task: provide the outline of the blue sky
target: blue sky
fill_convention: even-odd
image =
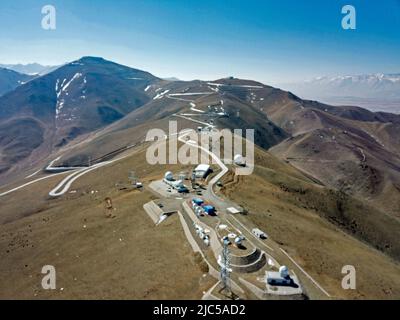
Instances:
[[[88,55],[100,56],[124,64],[149,71],[161,77],[174,76],[183,79],[213,79],[230,76],[255,79],[267,83],[291,82],[323,75],[332,75],[388,72],[400,72],[400,0],[306,0],[302,1],[296,0],[145,0],[0,0],[0,63],[17,63],[38,62],[44,64],[59,64]],[[41,7],[47,4],[53,4],[57,10],[57,30],[47,32],[41,28]],[[348,3],[356,7],[357,13],[357,30],[343,30],[341,26],[341,8]]]

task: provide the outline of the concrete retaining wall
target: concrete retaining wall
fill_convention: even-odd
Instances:
[[[255,261],[250,264],[244,265],[236,265],[232,264],[230,265],[233,271],[240,273],[250,273],[255,272],[259,270],[264,267],[267,261],[266,256],[264,253],[262,253],[258,260]]]
[[[247,265],[255,262],[259,259],[261,254],[261,250],[257,248],[255,248],[253,252],[248,255],[244,256],[231,255],[231,263],[235,265]]]
[[[213,277],[219,281],[220,281],[220,274],[207,260],[204,254],[201,250],[199,246],[194,238],[191,233],[189,229],[192,226],[188,226],[181,212],[177,211],[186,236],[194,252],[199,252],[209,267],[209,274]],[[237,284],[233,281],[232,281],[231,285],[233,290],[240,293],[244,293],[243,289]]]

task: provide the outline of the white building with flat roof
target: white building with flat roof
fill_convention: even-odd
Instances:
[[[298,295],[302,294],[302,288],[299,281],[297,277],[294,273],[290,274],[288,269],[286,266],[282,266],[279,268],[279,272],[266,271],[265,277],[266,287],[266,293],[274,295]]]
[[[195,171],[196,178],[206,178],[211,171],[211,169],[210,165],[205,164],[201,164],[197,166],[194,171]]]
[[[234,207],[230,207],[226,209],[228,213],[233,214],[237,214],[241,213],[241,211]]]

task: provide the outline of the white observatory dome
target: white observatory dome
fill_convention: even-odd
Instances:
[[[245,162],[243,156],[239,154],[238,154],[234,156],[234,163],[237,165],[244,165]]]
[[[166,180],[171,181],[173,180],[173,173],[169,171],[170,172],[166,172],[164,177],[165,177]]]
[[[281,266],[279,269],[280,276],[283,278],[285,278],[289,276],[289,271],[287,267],[285,266]]]

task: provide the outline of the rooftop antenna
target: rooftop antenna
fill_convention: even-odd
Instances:
[[[223,292],[231,296],[232,294],[231,288],[230,273],[230,256],[229,245],[229,241],[226,237],[223,242],[222,261],[222,265],[220,273],[222,284],[222,288],[220,292]]]

